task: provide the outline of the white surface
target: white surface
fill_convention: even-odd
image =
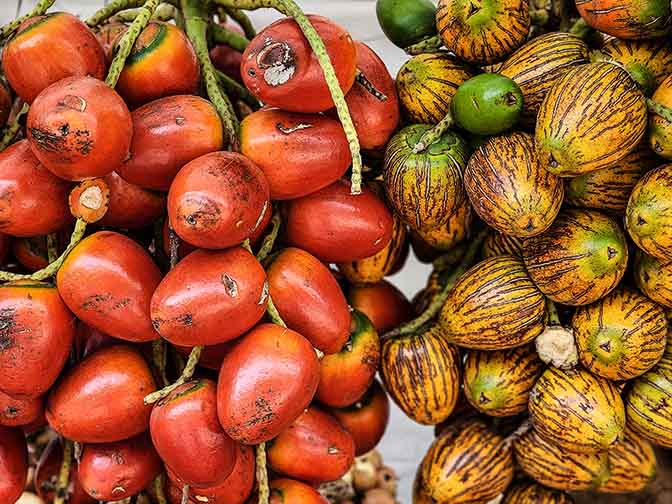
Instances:
[[[306,12],[319,14],[330,18],[338,22],[348,29],[354,38],[364,42],[377,52],[386,63],[393,76],[399,68],[407,58],[403,52],[388,41],[382,32],[376,19],[375,8],[375,0],[297,0]],[[411,488],[416,468],[433,438],[433,428],[419,426],[407,419],[401,411],[393,406],[390,426],[380,447],[386,463],[394,468],[401,478],[399,499],[401,503],[411,503]],[[424,286],[429,270],[427,266],[418,263],[411,255],[408,263],[402,272],[393,277],[392,281],[402,289],[409,298]],[[57,0],[52,10],[63,10],[86,17],[103,5],[103,0]],[[253,12],[251,16],[257,27],[262,27],[280,16],[273,11],[265,9]],[[15,15],[17,4],[15,0],[0,0],[0,22],[5,23]],[[27,12],[35,4],[35,0],[24,0],[20,14]]]

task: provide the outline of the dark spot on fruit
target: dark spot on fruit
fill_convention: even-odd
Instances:
[[[185,120],[185,118],[180,116],[177,116],[175,119],[176,124],[181,126],[182,125],[184,124]]]
[[[656,141],[653,147],[654,151],[657,153],[662,153],[663,151],[662,145],[657,141]]]
[[[610,340],[599,345],[599,349],[600,348],[606,352],[610,352],[611,350],[611,345]]]
[[[506,101],[507,105],[512,106],[516,105],[518,102],[518,100],[515,94],[511,92],[508,92],[505,96]]]
[[[549,157],[549,165],[553,168],[557,168],[559,165],[558,161],[557,161],[553,155],[554,154],[550,154]]]
[[[639,215],[637,217],[637,225],[641,226],[646,224],[648,222]]]
[[[612,247],[607,247],[607,255],[609,260],[613,259],[618,253],[617,250]]]
[[[470,3],[468,14],[468,18],[480,11],[480,8],[473,3]]]
[[[189,313],[179,315],[176,319],[177,322],[185,326],[189,326],[193,325],[193,315]]]
[[[69,125],[67,122],[59,127],[59,131],[61,134],[61,136],[67,136],[69,133]]]
[[[236,298],[238,295],[238,286],[236,281],[232,277],[225,273],[223,273],[221,277],[221,281],[225,288],[225,291],[229,297]]]
[[[649,282],[650,278],[650,274],[649,276],[648,272],[644,271],[642,276],[644,281],[647,282]]]
[[[16,417],[19,411],[16,407],[12,406],[8,406],[5,411],[5,416],[11,418]]]
[[[479,404],[486,404],[490,402],[490,399],[486,397],[484,393],[482,392],[481,391],[479,398]]]
[[[248,68],[248,75],[251,77],[256,77],[256,70],[254,68],[250,68],[249,70]]]
[[[41,150],[49,152],[60,152],[64,146],[64,139],[61,135],[52,133],[49,131],[43,130],[39,128],[31,128],[29,130],[35,145]]]
[[[531,218],[530,220],[529,218],[528,222],[525,227],[525,231],[530,232],[534,230],[534,225]]]
[[[0,310],[0,351],[6,350],[12,347],[15,342],[14,333],[16,325],[16,309],[9,307],[11,308],[4,308]]]

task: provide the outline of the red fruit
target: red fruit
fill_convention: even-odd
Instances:
[[[41,397],[29,398],[14,398],[0,391],[0,425],[12,427],[29,425],[39,420],[43,415],[43,400]]]
[[[99,27],[96,36],[102,48],[105,55],[105,60],[108,65],[112,62],[114,54],[114,48],[115,44],[120,38],[127,31],[128,27],[126,24],[119,22],[110,22],[112,23],[107,23]]]
[[[376,284],[352,286],[349,291],[348,300],[352,307],[364,313],[373,324],[378,333],[382,334],[410,320],[414,316],[411,304],[401,291],[392,284],[384,280]]]
[[[262,171],[246,157],[232,152],[214,152],[197,158],[183,167],[175,178],[169,192],[168,201],[168,212],[171,225],[180,238],[198,247],[212,249],[221,249],[239,244],[252,235],[260,225],[269,204],[269,188]]]
[[[4,80],[0,80],[0,125],[4,126],[7,122],[12,110],[12,95],[10,90]]]
[[[259,100],[268,105],[295,112],[322,112],[334,106],[323,72],[313,51],[295,21],[289,18],[284,18],[268,26],[255,37],[244,52],[241,72],[244,84]],[[321,16],[308,16],[311,23],[323,40],[342,90],[346,94],[352,86],[355,78],[357,61],[357,51],[351,36],[343,27]]]
[[[117,173],[113,172],[103,179],[110,191],[110,196],[108,210],[98,224],[102,226],[107,226],[125,229],[135,229],[149,226],[163,214],[165,207],[165,196],[130,183],[120,177]]]
[[[288,203],[287,220],[287,237],[290,244],[310,252],[324,262],[341,263],[354,261],[372,256],[382,250],[391,241],[393,219],[389,210],[378,196],[365,186],[360,195],[350,195],[350,182],[341,180],[315,193]]]
[[[330,502],[312,487],[304,483],[290,479],[278,479],[270,482],[270,497],[269,504],[327,504]]]
[[[121,500],[136,494],[146,487],[158,475],[162,468],[161,461],[152,444],[150,437],[146,434],[142,434],[133,438],[113,443],[91,444],[85,445],[78,468],[78,477],[83,488],[93,498],[104,501],[114,501]]]
[[[26,481],[28,469],[28,456],[26,442],[23,432],[19,429],[13,429],[6,427],[0,426],[0,502],[4,503],[11,504],[18,500],[23,491]]]
[[[46,236],[42,235],[28,238],[17,238],[13,240],[12,246],[12,250],[14,257],[23,268],[30,272],[34,272],[44,268],[49,264],[47,253],[47,249]]]
[[[219,376],[217,395],[219,420],[229,436],[243,444],[258,444],[272,439],[290,425],[310,403],[315,393],[319,379],[319,363],[312,346],[304,337],[293,331],[274,324],[260,324],[237,343],[223,361]]]
[[[57,275],[58,290],[64,301],[83,322],[113,337],[129,341],[140,342],[158,339],[159,335],[153,328],[150,317],[150,302],[152,294],[161,280],[161,273],[147,252],[138,244],[126,236],[111,231],[101,231],[87,237],[76,246],[65,260]]]
[[[34,477],[34,487],[39,497],[43,499],[46,503],[52,503],[55,496],[54,490],[58,479],[63,457],[63,453],[60,439],[56,438],[49,442],[42,453],[38,462]],[[67,498],[67,504],[97,504],[98,501],[87,494],[84,490],[79,480],[78,469],[78,465],[73,463],[70,470],[69,479],[71,483],[68,487]]]
[[[213,47],[210,51],[210,58],[215,68],[238,82],[242,82],[240,71],[243,54],[224,44]],[[226,23],[223,26],[228,30],[244,36],[244,32],[236,24]]]
[[[130,112],[121,97],[102,81],[91,77],[71,77],[59,81],[45,89],[33,102],[27,117],[27,134],[33,153],[46,168],[59,177],[75,181],[104,176],[117,169],[128,156],[132,135],[132,124]]]
[[[47,400],[46,413],[47,420],[52,428],[68,439],[85,443],[102,443],[120,441],[141,433],[148,429],[151,407],[143,404],[144,397],[155,390],[156,386],[149,367],[141,355],[130,346],[119,345],[101,349],[83,360],[66,374],[51,392]]]
[[[198,364],[201,367],[219,372],[223,360],[225,356],[230,350],[235,343],[235,340],[223,343],[204,347],[201,354]],[[189,356],[193,348],[192,346],[187,346],[173,345],[178,352],[185,357]]]
[[[170,242],[169,227],[168,218],[164,219],[162,238],[163,240],[163,249],[166,257],[170,258]],[[197,249],[197,248],[176,236],[178,243],[178,259],[181,259],[185,257],[190,253]]]

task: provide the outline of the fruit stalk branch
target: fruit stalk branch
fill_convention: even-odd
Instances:
[[[193,346],[186,365],[181,375],[174,383],[163,388],[148,395],[144,399],[144,404],[149,405],[161,400],[169,395],[174,390],[192,378],[204,347],[203,345]]]
[[[557,309],[554,303],[550,299],[546,298],[546,306],[548,318],[549,325],[561,325]]]
[[[653,100],[647,97],[647,107],[650,113],[658,115],[667,121],[672,123],[672,108],[668,107]]]
[[[209,27],[212,41],[218,44],[223,44],[239,52],[244,52],[250,41],[245,37],[235,32],[217,24],[211,23]]]
[[[63,453],[63,458],[59,472],[53,504],[65,504],[67,497],[73,454],[73,442],[64,438]]]
[[[260,105],[257,99],[250,93],[248,89],[227,75],[216,69],[216,74],[220,85],[228,95],[230,95],[241,100],[254,110],[259,110]]]
[[[176,8],[172,5],[166,3],[162,3],[157,8],[151,18],[154,21],[169,21],[175,19],[176,13]],[[141,9],[134,8],[134,9],[127,10],[120,12],[114,16],[115,19],[122,22],[133,22],[141,12]]]
[[[188,504],[189,502],[190,485],[184,485],[182,489],[181,504]]]
[[[286,324],[280,315],[269,293],[267,304],[267,312],[273,323],[281,326],[286,328],[287,326]]]
[[[279,213],[280,212],[276,210],[273,215],[271,221],[272,228],[268,235],[264,239],[261,246],[259,251],[256,257],[259,262],[263,262],[267,258],[271,252],[273,248],[279,232],[281,225],[281,218]]]
[[[424,151],[440,139],[452,126],[455,122],[451,111],[448,111],[445,117],[435,126],[424,133],[420,138],[418,142],[413,149],[413,153],[416,154],[420,153]]]
[[[436,35],[437,36],[430,37],[423,40],[406,48],[405,47],[405,52],[410,55],[416,55],[430,53],[435,53],[440,51],[442,46],[443,46],[443,42],[440,36]]]
[[[29,108],[28,104],[24,103],[20,111],[16,115],[12,122],[6,127],[1,140],[0,141],[0,151],[6,149],[12,142],[21,128],[21,120],[24,115],[28,113]]]
[[[256,36],[256,31],[250,19],[243,10],[227,7],[223,7],[226,14],[232,18],[243,30],[246,38],[250,39],[250,40]]]
[[[40,0],[33,10],[21,17],[19,17],[11,21],[0,28],[0,40],[4,40],[10,35],[26,20],[32,17],[44,15],[50,7],[54,4],[55,0]]]
[[[141,7],[145,0],[113,0],[113,1],[101,8],[84,22],[90,27],[95,27],[103,23],[118,13],[125,10]]]
[[[261,443],[256,446],[256,476],[259,490],[258,503],[261,504],[269,504],[270,491],[269,487],[267,467],[266,445],[265,443]]]
[[[168,504],[167,500],[164,493],[164,488],[165,474],[162,472],[154,479],[153,484],[154,491],[158,504]]]
[[[169,253],[170,269],[172,269],[176,266],[179,261],[179,251],[180,239],[170,224],[168,225]]]
[[[48,262],[51,263],[55,261],[58,257],[58,239],[56,233],[51,233],[46,237],[47,247],[47,252]]]

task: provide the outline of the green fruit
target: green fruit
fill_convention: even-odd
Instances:
[[[424,39],[436,35],[436,29],[435,18],[436,8],[430,0],[377,0],[376,9],[378,21],[387,38],[399,47],[405,48],[419,42]]]
[[[509,129],[517,123],[523,109],[523,95],[519,86],[512,80],[499,74],[485,73],[476,76],[468,80],[461,85],[453,98],[451,108],[455,121],[464,129],[472,133],[482,135],[492,135],[500,133]]]

